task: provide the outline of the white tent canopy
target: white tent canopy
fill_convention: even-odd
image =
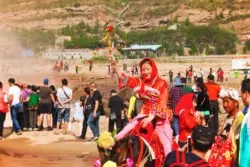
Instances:
[[[132,45],[128,48],[122,48],[122,50],[126,51],[130,51],[145,50],[149,50],[156,51],[163,45],[142,45],[134,44],[136,45]]]

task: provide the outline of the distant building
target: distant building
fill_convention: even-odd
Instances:
[[[141,51],[140,50],[146,51],[144,50],[151,51],[156,51],[163,45],[142,45],[134,44],[136,45],[132,45],[128,48],[122,48],[122,50],[127,51],[139,51],[137,50]]]
[[[125,56],[127,56],[127,52],[128,54],[131,53],[136,53],[133,55],[137,56],[134,58],[138,58],[139,54],[144,54],[142,55],[148,56],[150,52],[151,53],[155,55],[155,56],[159,56],[159,52],[158,51],[161,47],[163,45],[142,45],[134,44],[136,45],[131,45],[131,46],[127,48],[123,48],[121,49],[125,52]]]
[[[67,59],[77,59],[88,60],[92,58],[93,56],[93,55],[89,50],[81,49],[66,49],[64,50],[57,50],[47,51],[43,53],[43,57],[47,58],[48,59],[55,59],[53,60],[60,59],[62,60]]]

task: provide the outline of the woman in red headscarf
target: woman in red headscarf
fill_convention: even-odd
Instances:
[[[119,79],[119,87],[127,86],[134,89],[135,92],[138,93],[140,99],[143,103],[139,113],[120,133],[115,136],[117,140],[121,139],[133,129],[140,123],[142,127],[145,127],[154,120],[156,120],[156,125],[155,130],[157,133],[164,148],[165,157],[171,151],[172,137],[172,130],[168,120],[171,116],[169,110],[167,109],[168,97],[168,87],[167,82],[159,77],[158,70],[154,61],[150,58],[145,58],[140,63],[140,67],[141,77],[129,77],[122,73],[118,71],[115,65],[113,65],[113,69],[116,73]]]
[[[191,135],[192,131],[195,127],[201,123],[201,119],[200,121],[199,116],[200,113],[195,111],[196,103],[196,99],[194,94],[192,92],[181,97],[175,109],[175,114],[176,112],[179,117],[179,125],[180,129],[179,136],[179,144],[180,148],[184,146],[187,142],[187,138]]]

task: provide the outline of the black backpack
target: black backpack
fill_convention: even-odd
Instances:
[[[176,151],[176,162],[172,163],[169,167],[209,167],[209,166],[204,160],[200,160],[195,162],[191,164],[187,164],[186,161],[186,156],[185,152]]]

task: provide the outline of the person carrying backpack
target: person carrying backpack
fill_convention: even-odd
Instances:
[[[191,147],[191,152],[187,152],[173,151],[168,154],[165,161],[164,166],[165,167],[209,167],[210,165],[204,160],[207,153],[211,147],[215,140],[215,136],[213,132],[210,128],[199,125],[194,129],[194,130],[191,137],[192,142]]]

